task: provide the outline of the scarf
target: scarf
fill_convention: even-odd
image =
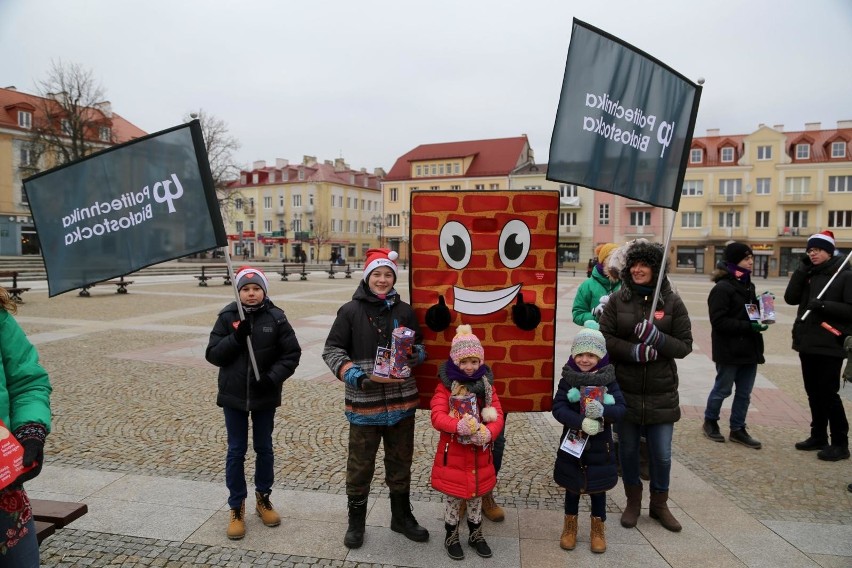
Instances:
[[[448,359],[445,365],[445,369],[446,375],[450,382],[457,381],[461,383],[465,383],[478,381],[486,375],[488,368],[486,365],[482,364],[480,366],[472,375],[468,375],[457,366],[454,363],[451,359]]]
[[[245,305],[247,304],[242,304],[243,309],[245,313],[254,313],[262,310],[267,309],[270,303],[269,299],[265,296],[263,300],[258,304],[253,306]]]
[[[745,268],[739,266],[730,262],[726,262],[726,268],[730,274],[734,276],[738,280],[746,284],[750,284],[750,279],[751,271]]]

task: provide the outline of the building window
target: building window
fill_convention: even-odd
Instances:
[[[741,212],[737,211],[720,211],[718,214],[718,225],[722,228],[733,228],[741,226]]]
[[[845,158],[846,154],[846,141],[836,141],[832,142],[831,149],[831,158]]]
[[[458,175],[459,173],[460,175],[460,165],[459,163],[455,163],[454,166],[454,174]]]
[[[852,228],[852,210],[847,210],[843,211],[840,210],[836,211],[828,211],[828,226],[834,228]]]
[[[430,186],[430,190],[440,190],[440,186],[438,185],[432,185],[434,186]]]
[[[703,150],[700,148],[694,148],[690,150],[690,163],[701,163],[703,160]]]
[[[682,191],[682,196],[703,196],[703,180],[684,180]]]
[[[499,183],[492,183],[491,185],[490,183],[489,189],[494,190],[499,190],[500,188]]]
[[[452,190],[461,190],[461,186],[459,185],[451,185],[450,188]]]
[[[445,175],[445,167],[443,163],[439,165],[439,169],[438,171],[441,176]]]
[[[394,187],[393,188],[389,188],[389,200],[392,202],[397,202],[398,200],[398,188]]]
[[[785,227],[794,228],[804,228],[808,227],[807,221],[808,221],[808,211],[786,211],[784,217],[785,223]],[[797,230],[794,234],[798,234]]]
[[[756,178],[756,195],[769,195],[771,191],[771,178]]]
[[[805,143],[796,145],[796,159],[800,160],[804,160],[809,159],[810,155],[810,145]]]
[[[721,149],[721,162],[734,162],[734,149],[731,147],[725,147]]]
[[[292,203],[293,207],[296,207],[301,208],[302,204],[302,198],[301,194],[294,194],[292,197]]]
[[[810,177],[791,177],[786,179],[786,194],[805,194],[809,193],[809,189]]]
[[[756,211],[755,223],[755,227],[760,228],[769,228],[769,211]]]
[[[525,185],[523,189],[526,190],[541,190],[542,188],[542,186],[538,185]]]
[[[32,112],[19,110],[18,113],[18,126],[22,128],[31,129],[32,127]]]
[[[560,215],[560,226],[576,226],[577,222],[577,216],[576,212],[561,212]]]
[[[418,165],[416,167],[416,176],[420,176],[422,175],[421,170],[422,172],[422,166]]]
[[[578,189],[576,185],[572,184],[560,184],[559,189],[561,199],[562,198],[570,198],[578,196]]]
[[[852,192],[852,176],[829,176],[829,192]]]
[[[70,121],[67,119],[61,119],[60,122],[60,126],[62,133],[66,135],[70,135],[72,131]]]
[[[434,164],[432,164],[431,167],[431,175],[433,176],[437,175],[437,166]]]
[[[676,262],[677,268],[693,268],[697,270],[703,269],[704,257],[704,247],[677,247]]]
[[[99,139],[104,142],[111,142],[111,129],[108,127],[99,127]]]
[[[272,208],[272,197],[270,196],[264,196],[263,201],[264,205],[264,209],[268,210]]]
[[[21,204],[28,205],[28,198],[25,186],[24,186],[22,182],[21,187]]]
[[[234,202],[235,209],[240,210],[243,208],[243,202],[242,198],[236,198]]]
[[[253,184],[257,184],[259,180],[259,174],[258,172],[254,172],[252,175],[252,182]]]
[[[305,170],[300,168],[298,171],[298,180],[300,181],[304,181],[305,179]]]
[[[600,204],[599,206],[598,225],[610,225],[610,204]]]
[[[682,228],[700,228],[702,225],[702,212],[682,212],[681,217],[681,224]]]
[[[264,228],[264,232],[268,233],[272,232],[272,221],[270,220],[264,220],[263,222]]]
[[[243,233],[243,228],[244,224],[243,221],[236,221],[235,224],[235,231],[239,234]]]
[[[283,209],[285,205],[285,197],[283,193],[281,194],[279,194],[279,207]]]
[[[729,201],[736,195],[741,195],[742,191],[742,179],[719,179],[719,194],[727,197]]]
[[[484,184],[475,184],[475,190],[484,190],[485,188]]]
[[[24,167],[35,166],[34,161],[33,154],[30,148],[20,148],[20,166]]]
[[[757,160],[772,160],[772,146],[767,145],[757,146]]]
[[[651,224],[651,211],[630,211],[630,226],[647,226]]]

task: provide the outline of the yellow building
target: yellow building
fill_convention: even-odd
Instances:
[[[54,155],[37,157],[30,146],[34,126],[45,120],[45,109],[52,105],[53,101],[18,91],[15,87],[0,88],[0,256],[40,255],[40,247],[22,183],[23,179],[55,165]],[[92,108],[88,120],[96,125],[86,138],[94,150],[98,150],[142,136],[146,133],[120,116],[112,112],[110,103],[105,101]]]
[[[749,244],[755,253],[754,276],[784,276],[794,269],[810,235],[825,230],[833,231],[839,249],[849,250],[852,245],[852,158],[849,147],[852,136],[852,121],[838,121],[837,128],[826,130],[818,123],[808,123],[802,131],[784,132],[781,125],[770,127],[762,125],[752,134],[725,136],[714,130],[708,131],[708,136],[693,139],[679,208],[673,229],[671,253],[673,271],[711,273],[727,242],[734,239]]]
[[[230,184],[229,190],[233,192],[233,209],[223,213],[232,256],[247,256],[254,258],[325,263],[338,258],[347,263],[362,261],[366,250],[379,245],[378,224],[382,211],[380,184],[385,172],[377,167],[372,174],[363,169],[354,171],[341,159],[319,163],[315,157],[305,156],[300,164],[290,164],[288,160],[277,159],[274,166],[267,166],[265,161],[254,162],[252,169],[241,172],[239,180]]]
[[[523,165],[534,163],[534,155],[525,134],[519,137],[429,144],[420,145],[398,158],[381,184],[384,204],[382,222],[383,244],[400,253],[400,262],[405,264],[409,255],[408,241],[409,235],[408,217],[410,209],[410,195],[412,190],[510,190],[510,180],[512,172]]]

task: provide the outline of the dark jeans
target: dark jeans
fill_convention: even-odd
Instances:
[[[227,434],[226,477],[226,485],[229,491],[228,506],[233,509],[239,508],[247,496],[247,487],[245,475],[245,459],[248,447],[248,437],[249,418],[251,414],[253,448],[256,455],[254,484],[257,492],[270,494],[274,479],[274,460],[272,438],[274,424],[275,408],[249,412],[223,407]]]
[[[591,512],[592,516],[599,517],[602,521],[606,521],[606,492],[589,494],[591,505]],[[580,494],[570,492],[566,490],[565,495],[565,502],[564,507],[565,515],[577,515],[579,511],[579,506]]]
[[[410,489],[411,471],[413,456],[414,428],[415,420],[413,415],[392,426],[363,426],[350,424],[346,480],[346,493],[351,496],[368,496],[375,469],[376,458],[380,442],[383,443],[384,454],[385,480],[391,494],[408,493]]]
[[[649,424],[644,426],[623,420],[620,425],[619,438],[619,448],[622,470],[623,484],[628,485],[641,485],[640,470],[640,434],[645,433],[649,454],[649,474],[651,491],[658,492],[668,491],[670,481],[672,440],[674,423]]]
[[[799,353],[804,384],[812,417],[811,426],[811,436],[821,440],[827,440],[827,430],[830,429],[832,445],[848,448],[848,435],[849,425],[842,402],[839,396],[840,378],[841,369],[844,359],[840,358]]]
[[[735,391],[730,418],[730,430],[734,431],[746,428],[746,417],[757,372],[757,364],[749,365],[727,365],[716,363],[717,374],[714,385],[709,395],[704,415],[706,420],[719,421],[720,411],[724,400],[730,396],[735,386]]]

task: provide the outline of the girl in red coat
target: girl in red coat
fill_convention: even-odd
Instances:
[[[449,359],[440,366],[439,375],[441,380],[431,401],[431,420],[440,437],[432,470],[431,483],[435,489],[446,495],[445,521],[446,537],[444,545],[449,556],[457,561],[464,558],[459,536],[460,512],[462,505],[466,503],[467,521],[470,533],[468,543],[480,557],[487,558],[493,554],[482,534],[482,496],[492,490],[496,483],[491,442],[501,432],[504,422],[504,415],[496,393],[493,389],[493,372],[484,362],[484,349],[469,325],[460,325],[452,342]]]

